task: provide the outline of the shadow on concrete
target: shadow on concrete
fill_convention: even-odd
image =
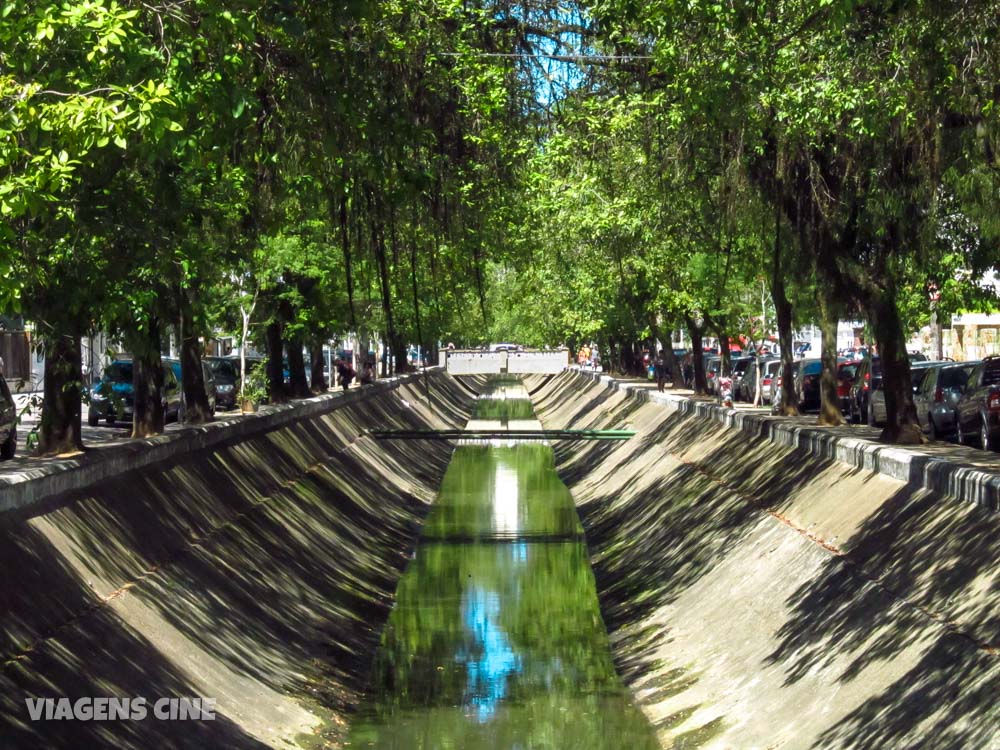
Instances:
[[[805,579],[783,605],[789,611],[772,636],[776,645],[765,663],[785,671],[786,686],[828,668],[841,684],[866,679],[868,667],[907,662],[901,677],[872,687],[870,697],[820,733],[813,747],[905,747],[980,748],[1000,746],[1000,714],[995,697],[1000,678],[996,651],[1000,634],[1000,575],[994,570],[1000,526],[997,515],[900,484],[838,544],[841,554],[828,554],[819,574]],[[631,422],[641,434],[624,444],[559,445],[556,449],[558,471],[575,496],[586,533],[604,618],[612,638],[617,666],[628,685],[642,687],[641,703],[651,705],[696,683],[697,670],[669,668],[657,656],[672,638],[666,626],[651,624],[652,617],[712,571],[733,547],[752,541],[757,527],[779,523],[766,511],[795,514],[808,507],[810,494],[821,492],[818,478],[833,474],[854,485],[888,481],[835,462],[777,446],[705,419],[678,416],[664,407],[630,398],[617,400],[603,384],[567,374],[540,389],[535,405],[545,427],[596,427]],[[680,726],[685,716],[663,718],[660,727]]]
[[[0,520],[0,566],[17,573],[0,591],[3,619],[0,634],[5,705],[0,724],[5,748],[88,747],[145,748],[266,747],[299,730],[315,734],[314,741],[335,742],[342,736],[347,715],[359,700],[396,585],[452,452],[447,443],[376,442],[364,433],[371,428],[459,427],[467,419],[472,401],[441,376],[430,398],[407,387],[243,441],[225,444],[212,453],[119,476],[112,481]],[[78,696],[213,697],[218,700],[215,722],[26,722],[23,696]],[[450,402],[447,421],[431,415],[435,400]]]

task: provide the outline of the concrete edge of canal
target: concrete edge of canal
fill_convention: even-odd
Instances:
[[[556,445],[556,468],[572,493],[583,524],[616,667],[656,729],[663,747],[750,748],[1000,748],[1000,708],[995,699],[1000,677],[1000,515],[976,504],[955,502],[921,486],[812,452],[735,429],[701,409],[679,410],[572,370],[547,382],[529,381],[539,418],[546,429],[634,429],[631,441]]]
[[[5,472],[0,478],[0,513],[27,508],[50,497],[79,489],[129,471],[203,451],[230,441],[244,439],[269,431],[298,420],[314,418],[352,403],[368,399],[422,377],[420,372],[378,381],[370,387],[352,389],[346,393],[339,391],[278,405],[262,407],[259,412],[234,418],[219,414],[211,423],[145,439],[124,441],[120,444],[92,450],[78,456],[40,460],[26,466],[21,471]],[[428,368],[431,374],[440,368]]]
[[[119,457],[108,465],[119,472],[0,516],[0,566],[6,575],[0,591],[0,735],[4,748],[305,748],[334,746],[344,737],[348,716],[361,699],[377,644],[423,521],[438,490],[453,449],[447,442],[377,441],[367,430],[449,428],[463,425],[471,412],[473,395],[440,371],[356,395],[327,397],[289,406],[245,423],[169,439],[159,457],[129,464]],[[78,699],[94,696],[148,700],[146,721],[33,721],[28,714],[26,698]],[[156,699],[214,698],[214,721],[161,721],[152,714]]]
[[[765,414],[723,407],[717,403],[693,399],[669,392],[659,393],[647,385],[579,369],[579,375],[602,383],[605,387],[626,392],[636,399],[661,403],[682,414],[696,415],[740,431],[752,437],[765,438],[775,444],[799,449],[817,457],[833,459],[861,470],[878,473],[962,502],[972,503],[992,511],[1000,511],[1000,457],[970,448],[941,444],[922,446],[896,446],[881,444],[873,436],[876,430],[854,426],[831,428],[810,425],[804,420],[774,417]],[[872,436],[860,437],[849,433],[862,431],[872,432]]]

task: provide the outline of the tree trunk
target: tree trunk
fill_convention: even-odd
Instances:
[[[681,371],[680,363],[673,350],[672,341],[668,332],[668,339],[664,345],[662,341],[666,364],[671,375],[671,388],[680,388],[683,383],[683,377]],[[650,319],[650,327],[654,342],[660,339],[660,332],[654,317]]]
[[[165,416],[163,400],[164,376],[160,350],[160,337],[158,321],[154,318],[149,321],[146,336],[137,336],[133,350],[133,389],[134,405],[132,438],[143,438],[162,433],[164,428]]]
[[[841,411],[837,391],[837,326],[839,317],[838,312],[839,308],[834,299],[830,285],[821,282],[818,286],[818,300],[820,311],[820,325],[822,337],[821,357],[822,361],[822,369],[820,379],[820,411],[818,425],[838,426],[846,423]]]
[[[394,371],[396,374],[408,372],[412,369],[409,364],[408,359],[408,348],[404,340],[397,335],[391,342],[391,350],[394,360]]]
[[[775,211],[774,241],[770,285],[776,313],[782,364],[781,369],[781,413],[785,415],[799,415],[799,410],[792,376],[793,358],[792,309],[786,293],[782,265],[781,224],[781,210],[780,201],[776,200]]]
[[[281,403],[287,400],[286,389],[284,384],[283,369],[283,325],[275,319],[267,325],[265,335],[268,358],[266,367],[268,380],[269,399],[271,403]]]
[[[184,407],[184,421],[189,424],[202,424],[211,420],[212,416],[201,361],[201,345],[188,317],[183,318],[183,326],[180,357],[181,361],[183,403]]]
[[[918,444],[925,441],[917,418],[913,395],[909,361],[905,347],[905,338],[894,293],[890,291],[871,303],[871,321],[878,347],[881,365],[886,412],[886,425],[880,437],[883,441],[901,444]]]
[[[323,341],[317,337],[312,343],[310,347],[311,375],[310,389],[316,393],[321,393],[327,391],[327,386],[325,376],[325,370],[326,364],[324,354]]]
[[[722,361],[720,369],[720,377],[724,376],[727,377],[731,376],[732,369],[731,366],[731,353],[730,349],[729,336],[725,334],[720,330],[717,330],[719,341],[720,354]]]
[[[309,381],[306,376],[303,349],[303,340],[301,334],[289,335],[286,345],[289,374],[289,393],[294,398],[304,398],[310,395]]]
[[[380,285],[381,302],[386,325],[387,340],[392,351],[396,358],[394,372],[405,372],[406,365],[405,356],[400,360],[397,353],[402,345],[396,331],[390,288],[390,277],[386,254],[384,228],[380,222],[377,226],[373,223],[372,232]]]
[[[707,384],[704,366],[703,347],[702,339],[703,337],[703,331],[702,327],[697,325],[694,319],[688,315],[685,315],[685,320],[691,341],[692,358],[692,362],[694,373],[694,379],[693,388],[695,395],[705,395],[707,392]]]
[[[40,438],[37,454],[47,456],[83,451],[81,428],[81,391],[82,387],[81,358],[81,337],[79,331],[73,331],[46,341],[45,346],[45,373],[43,389],[44,395],[40,427]]]

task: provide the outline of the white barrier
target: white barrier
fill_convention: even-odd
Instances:
[[[446,367],[449,374],[457,375],[515,373],[520,374],[553,374],[561,372],[569,363],[568,351],[564,350],[548,351],[498,352],[462,351],[447,351]]]
[[[508,353],[507,372],[529,374],[555,374],[561,372],[569,363],[568,351],[560,351],[523,352],[514,352]]]
[[[495,374],[507,371],[507,352],[483,352],[449,351],[447,359],[447,372],[453,375]]]

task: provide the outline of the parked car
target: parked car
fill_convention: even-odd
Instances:
[[[799,402],[799,410],[804,411],[820,410],[820,381],[822,370],[822,360],[814,358],[801,359],[796,370],[794,380],[794,389]]]
[[[869,419],[869,412],[871,404],[870,395],[873,389],[876,390],[881,387],[881,366],[879,357],[868,357],[857,363],[854,381],[850,388],[848,398],[848,417],[851,422],[860,423],[863,419],[874,426],[874,415]]]
[[[967,380],[965,390],[959,398],[956,405],[957,417],[957,436],[960,443],[964,444],[978,439],[983,450],[1000,451],[1000,356],[989,356],[973,366]]]
[[[856,375],[858,367],[858,361],[849,358],[845,361],[839,362],[837,370],[837,392],[840,410],[845,416],[849,416],[850,410],[850,397],[851,389],[856,379]]]
[[[710,356],[705,359],[705,373],[708,392],[712,394],[717,393],[717,382],[719,378],[721,370],[722,360],[721,356]]]
[[[783,379],[779,368],[779,372],[774,376],[771,386],[771,410],[772,414],[776,414],[782,409],[782,399],[781,395]],[[797,360],[792,363],[792,371],[793,383],[803,360]]]
[[[88,412],[88,424],[96,427],[102,418],[110,425],[118,421],[131,421],[134,409],[133,370],[133,360],[114,360],[105,369],[101,379],[91,390]],[[180,385],[172,368],[164,361],[163,366],[163,385],[160,393],[164,411],[164,421],[177,420],[180,407]]]
[[[741,383],[746,373],[755,363],[755,357],[739,356],[741,357],[734,357],[730,360],[731,372],[731,376],[733,384],[733,396],[734,400],[739,400],[739,396]]]
[[[749,364],[743,372],[742,376],[735,380],[733,396],[734,400],[739,401],[752,401],[756,386],[757,376],[759,365],[757,358],[751,358]]]
[[[203,358],[201,364],[206,394],[211,414],[215,413],[217,404],[216,387],[215,377],[212,368]],[[165,358],[164,362],[169,365],[180,387],[180,404],[178,408],[177,421],[183,421],[186,405],[183,391],[182,372],[182,365],[179,359]]]
[[[917,414],[921,426],[933,441],[954,434],[957,428],[957,404],[966,387],[971,371],[978,362],[942,363],[930,367],[914,397]]]
[[[762,403],[771,404],[773,389],[773,383],[777,378],[781,368],[782,362],[780,358],[767,359],[763,364],[763,370],[761,378],[761,393]]]
[[[0,374],[0,459],[10,459],[14,457],[16,451],[17,437],[17,409],[11,392],[5,379]]]
[[[869,390],[869,395],[867,400],[866,423],[870,426],[883,426],[887,419],[887,414],[882,377],[880,367],[877,378],[873,375],[872,380],[873,384]],[[933,365],[942,363],[923,360],[917,360],[910,363],[911,385],[914,395],[919,390],[923,379],[927,372]]]
[[[236,408],[236,400],[239,389],[239,381],[240,361],[227,357],[206,357],[203,361],[211,370],[214,382],[216,408],[229,410]]]
[[[762,358],[750,357],[748,365],[734,387],[734,399],[750,402],[754,399],[757,385],[758,371],[765,372],[768,364],[773,361],[778,361],[771,358]],[[769,383],[763,384],[764,377],[762,377],[762,390],[766,391]]]

